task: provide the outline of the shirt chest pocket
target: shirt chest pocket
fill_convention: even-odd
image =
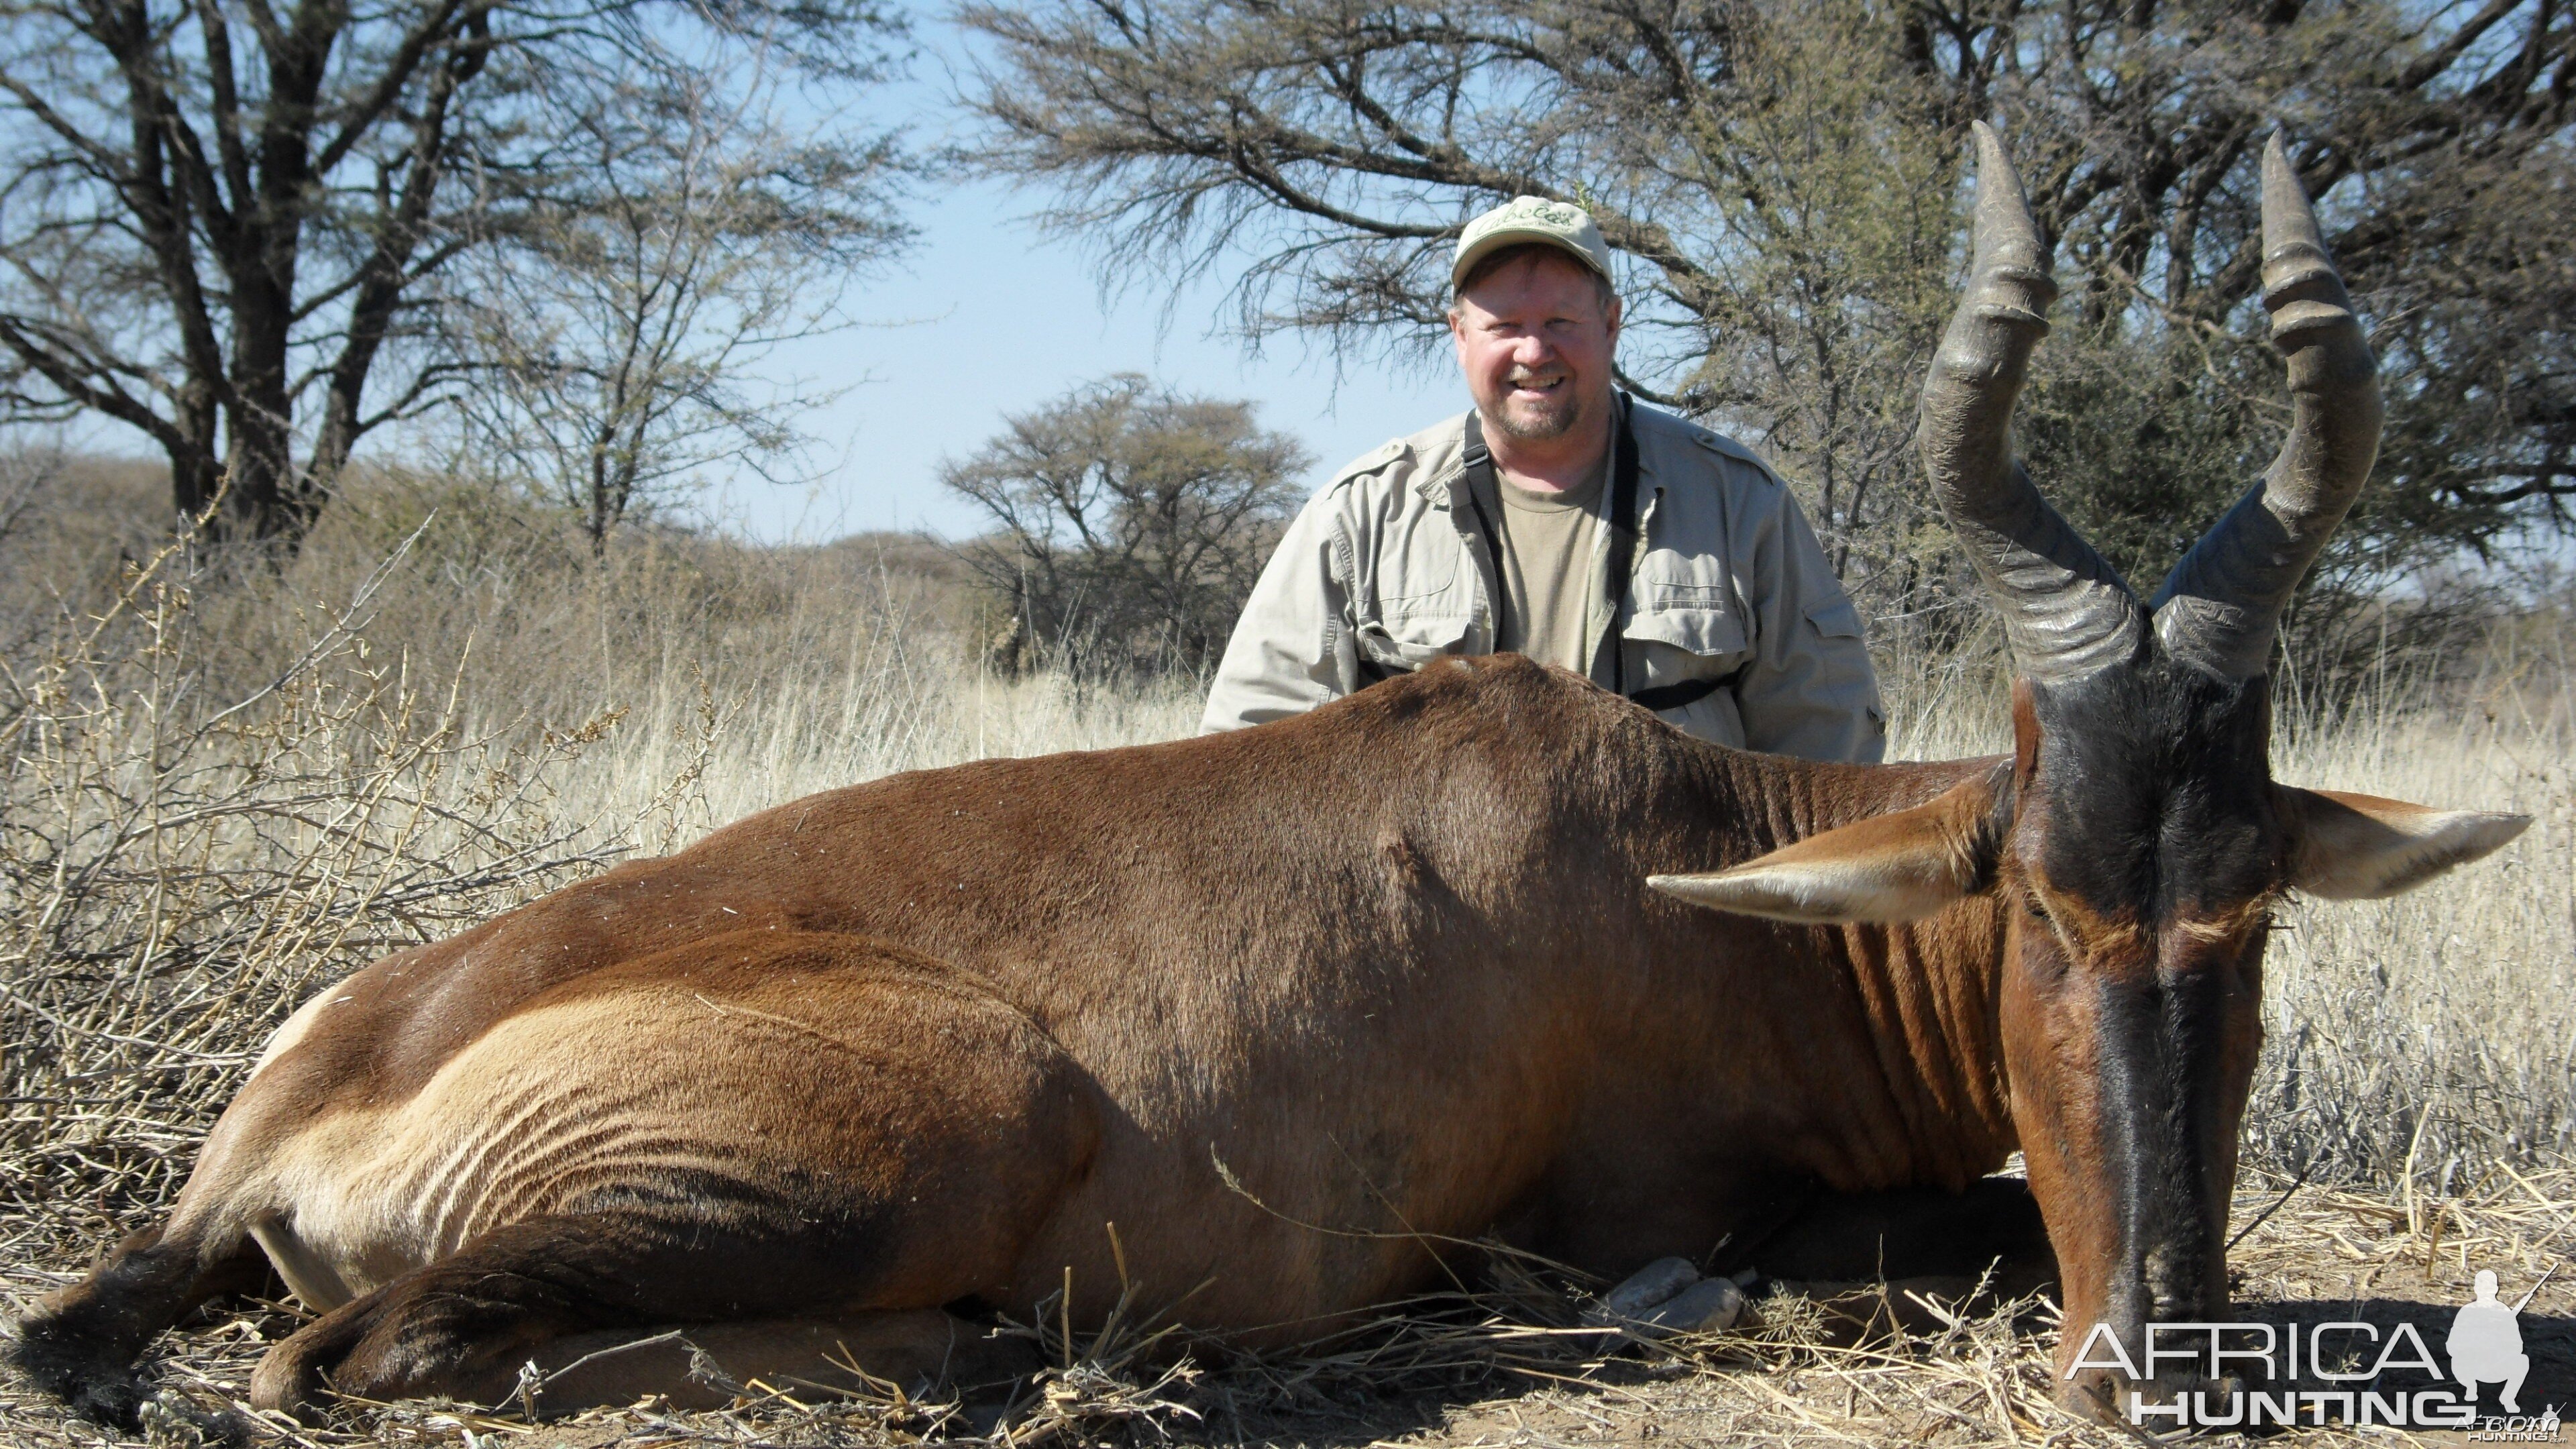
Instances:
[[[1741,654],[1747,647],[1745,632],[1738,618],[1728,609],[1710,607],[1684,607],[1638,612],[1622,632],[1631,641],[1658,643],[1696,656],[1719,656]]]
[[[1355,621],[1354,638],[1360,657],[1383,670],[1411,671],[1446,655],[1468,653],[1469,637],[1477,618],[1478,590],[1473,577],[1458,566],[1452,549],[1423,548],[1407,561],[1400,577],[1382,577],[1371,615]]]
[[[1703,611],[1730,614],[1734,608],[1734,589],[1725,561],[1712,552],[1687,551],[1667,546],[1653,546],[1639,558],[1632,576],[1631,595],[1638,614]]]
[[[1382,579],[1375,601],[1375,616],[1391,624],[1415,620],[1471,619],[1475,611],[1476,590],[1471,578],[1462,577],[1463,570],[1426,565],[1414,568],[1403,579]]]
[[[1654,548],[1641,560],[1632,580],[1633,614],[1621,632],[1630,645],[1650,646],[1632,651],[1645,662],[1651,685],[1721,672],[1750,646],[1722,561],[1709,555]]]

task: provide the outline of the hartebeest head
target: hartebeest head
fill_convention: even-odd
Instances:
[[[2278,136],[2262,161],[2263,289],[2296,404],[2290,432],[2266,478],[2194,546],[2146,605],[2040,495],[2012,455],[2009,418],[2056,289],[2017,178],[1994,135],[1980,124],[1972,277],[1933,362],[1923,397],[1920,442],[1931,484],[2004,622],[2017,667],[2012,761],[1924,806],[1825,833],[1722,873],[1655,878],[1657,887],[1705,906],[1806,923],[1893,922],[1926,916],[1969,894],[1997,892],[2008,923],[1997,1009],[2014,1122],[2060,1262],[2066,1323],[2060,1373],[2094,1324],[2108,1324],[2135,1355],[2146,1321],[2214,1321],[2228,1299],[2222,1243],[2240,1127],[2260,1043],[2260,969],[2273,905],[2288,891],[2337,900],[2389,896],[2501,847],[2529,822],[2525,816],[2457,812],[2276,784],[2270,777],[2269,659],[2281,610],[2361,487],[2375,457],[2382,415],[2373,357]],[[2110,1386],[2075,1381],[2071,1399]]]

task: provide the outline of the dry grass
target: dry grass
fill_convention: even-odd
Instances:
[[[42,496],[0,477],[0,1242],[0,1296],[23,1305],[162,1208],[261,1040],[303,996],[392,947],[438,936],[633,851],[658,852],[768,804],[900,769],[1174,736],[1195,726],[1195,690],[1106,691],[982,671],[979,621],[937,558],[899,540],[766,554],[679,535],[640,538],[594,563],[540,515],[394,478],[360,494],[282,575],[226,578],[109,524],[138,483],[95,470]],[[2390,904],[2300,907],[2276,942],[2242,1223],[2301,1185],[2237,1250],[2243,1297],[2255,1303],[2455,1305],[2476,1266],[2528,1283],[2575,1237],[2576,780],[2570,780],[2571,630],[2528,620],[2444,681],[2383,680],[2335,719],[2286,711],[2279,773],[2298,782],[2536,814],[2540,823],[2498,859]],[[1058,1367],[997,1434],[1014,1449],[1109,1442],[1447,1444],[1557,1449],[1650,1439],[2083,1444],[2134,1442],[2069,1420],[2049,1404],[2044,1324],[1981,1311],[1901,1343],[1835,1347],[1801,1299],[1772,1301],[1760,1329],[1603,1360],[1575,1319],[1591,1283],[1507,1264],[1476,1290],[1425,1301],[1303,1353],[1244,1362],[1202,1345],[1181,1361],[1142,1353],[1152,1326],[1077,1346],[1032,1325]],[[981,1421],[904,1399],[814,1406],[754,1385],[731,1414],[624,1412],[547,1426],[441,1406],[351,1406],[322,1431],[264,1429],[295,1443],[875,1443],[977,1435]],[[175,1394],[151,1435],[184,1443],[229,1420],[255,1358],[299,1319],[269,1306],[196,1323],[173,1337],[159,1372]],[[1925,757],[1999,748],[2001,715],[1991,672],[1959,659],[1888,661],[1902,752]],[[115,1443],[0,1377],[0,1438],[14,1444]],[[2564,1337],[2576,1290],[2564,1273],[2535,1302]]]
[[[1000,1423],[890,1390],[875,1400],[805,1403],[794,1389],[751,1383],[730,1411],[679,1414],[644,1405],[538,1424],[513,1411],[435,1403],[347,1404],[318,1430],[255,1420],[239,1397],[258,1355],[302,1320],[274,1306],[183,1330],[157,1369],[167,1387],[144,1438],[184,1445],[232,1435],[313,1448],[378,1443],[538,1446],[899,1445],[934,1438],[1012,1449],[1121,1445],[1423,1446],[1427,1449],[1584,1449],[1655,1442],[2048,1447],[2052,1449],[2136,1449],[2140,1436],[2073,1418],[2052,1400],[2049,1307],[2031,1300],[1961,1311],[1939,1299],[1917,1300],[1914,1329],[1860,1343],[1832,1330],[1817,1298],[1785,1289],[1759,1301],[1757,1319],[1731,1332],[1652,1344],[1612,1341],[1578,1323],[1594,1283],[1505,1260],[1474,1290],[1430,1295],[1305,1349],[1250,1359],[1198,1344],[1176,1358],[1153,1324],[1072,1342],[1041,1326],[1026,1328],[1053,1362]],[[2408,1320],[2435,1344],[2477,1267],[2496,1268],[2511,1285],[2539,1280],[2576,1230],[2576,1172],[2506,1173],[2470,1192],[2439,1199],[2307,1188],[2282,1201],[2279,1182],[2250,1182],[2238,1203],[2237,1294],[2245,1317],[2280,1323],[2358,1316],[2385,1325]],[[2522,1315],[2535,1392],[2576,1382],[2576,1284],[2553,1278]],[[122,1442],[0,1382],[0,1421],[16,1445],[97,1445]],[[2292,1434],[2304,1446],[2420,1438],[2330,1426]]]

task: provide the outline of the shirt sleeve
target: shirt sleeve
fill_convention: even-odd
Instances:
[[[1350,552],[1338,522],[1338,490],[1328,489],[1308,502],[1291,524],[1257,580],[1218,666],[1199,730],[1204,734],[1251,726],[1305,712],[1356,690],[1358,669],[1350,610]]]
[[[1877,763],[1886,748],[1885,719],[1859,615],[1844,593],[1800,507],[1787,487],[1773,488],[1774,508],[1747,532],[1752,556],[1738,560],[1736,575],[1753,617],[1753,652],[1736,690],[1746,744],[1752,750],[1818,760]]]

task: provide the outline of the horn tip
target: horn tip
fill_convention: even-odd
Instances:
[[[2271,133],[2264,147],[2262,167],[2264,189],[2268,196],[2285,188],[2298,188],[2297,170],[2288,150],[2284,132],[2276,127]]]
[[[1972,121],[1972,149],[1981,179],[1999,170],[2007,171],[2011,169],[2009,156],[1997,131],[1984,120]]]
[[[2267,142],[2262,169],[2261,206],[2263,249],[2269,271],[2285,249],[2314,248],[2320,261],[2325,256],[2320,229],[2308,193],[2287,150],[2283,132],[2276,128]]]

